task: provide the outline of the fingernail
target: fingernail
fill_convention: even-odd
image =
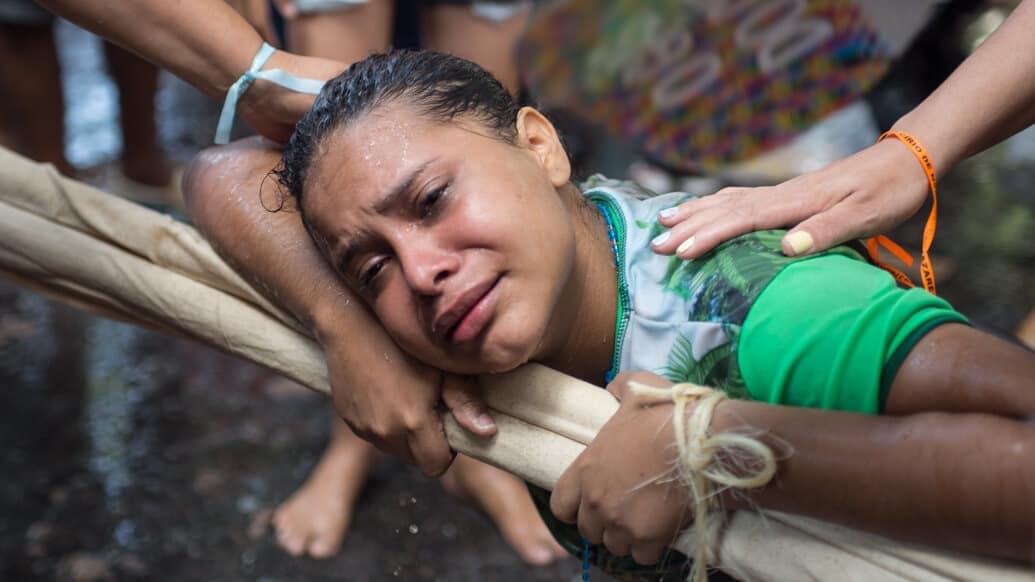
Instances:
[[[671,231],[666,231],[655,237],[651,242],[651,246],[659,246],[665,243],[669,239],[671,235]]]
[[[696,241],[696,236],[692,236],[679,245],[676,251],[677,254],[682,254],[688,251],[692,248]]]
[[[480,413],[475,419],[475,424],[480,428],[484,429],[488,429],[493,428],[495,424],[490,415],[486,413]]]
[[[797,231],[787,236],[786,239],[791,248],[791,256],[796,256],[804,253],[808,251],[813,247],[814,243],[812,235],[805,231]]]
[[[676,215],[678,211],[677,207],[668,208],[663,210],[659,213],[659,217],[664,219],[666,218],[670,218]]]

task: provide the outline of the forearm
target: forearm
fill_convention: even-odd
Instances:
[[[186,80],[211,96],[221,97],[227,89],[248,67],[262,41],[259,35],[247,22],[222,0],[143,0],[123,1],[97,0],[40,0],[40,4],[60,15],[136,53]]]
[[[1001,26],[933,93],[916,108],[897,122],[894,128],[915,134],[926,146],[940,175],[946,173],[960,161],[1004,139],[1035,122],[1035,38],[1030,31],[1035,30],[1035,0],[1025,0]]]
[[[55,12],[137,53],[146,59],[169,70],[213,97],[222,98],[233,83],[248,69],[262,42],[261,37],[247,21],[221,0],[143,0],[123,1],[91,0],[42,0],[43,4]],[[314,99],[313,95],[291,90],[260,78],[242,95],[236,112],[260,134],[281,142],[288,140],[298,119],[308,110]],[[295,55],[277,50],[266,63],[264,69],[280,69],[302,78],[326,80],[339,73],[344,65],[334,61]]]
[[[317,334],[324,335],[334,329],[347,325],[353,334],[372,330],[384,335],[364,307],[336,277],[311,241],[290,201],[280,211],[272,211],[281,205],[279,188],[269,172],[279,161],[279,152],[261,140],[255,138],[207,150],[192,163],[186,175],[184,188],[188,211],[195,224],[224,259],[269,298],[290,311]]]
[[[899,418],[867,416],[783,407],[740,401],[726,401],[717,409],[712,432],[748,426],[762,431],[781,459],[775,480],[749,497],[759,507],[806,515],[902,539],[1030,561],[1035,510],[1030,501],[1035,490],[1035,426],[989,415],[928,413]],[[730,498],[731,505],[736,506],[744,501]]]

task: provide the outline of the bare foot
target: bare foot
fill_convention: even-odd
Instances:
[[[453,494],[473,500],[484,510],[495,523],[504,537],[517,553],[528,563],[536,565],[547,565],[568,554],[554,539],[538,514],[525,484],[511,474],[463,455],[458,455],[450,468],[442,478],[443,486]]]
[[[355,502],[365,483],[368,472],[380,457],[375,448],[353,434],[340,419],[335,418],[332,439],[316,467],[302,486],[285,502],[277,508],[273,518],[278,544],[293,556],[307,555],[319,559],[329,558],[338,552],[350,524]]]

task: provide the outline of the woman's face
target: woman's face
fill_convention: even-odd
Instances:
[[[402,100],[380,106],[328,137],[314,156],[304,194],[304,211],[321,248],[345,282],[367,301],[392,337],[418,359],[445,370],[470,374],[509,370],[535,357],[546,343],[549,325],[565,292],[574,259],[575,239],[572,217],[558,193],[570,178],[569,162],[550,123],[533,109],[523,109],[518,118],[516,143],[506,143],[474,118],[463,117],[446,124],[424,118]]]

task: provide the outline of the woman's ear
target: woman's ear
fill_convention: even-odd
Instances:
[[[571,177],[571,166],[567,154],[553,125],[544,115],[534,108],[526,106],[521,108],[518,113],[516,123],[518,144],[527,149],[533,154],[547,173],[554,186],[558,188],[568,183]]]

